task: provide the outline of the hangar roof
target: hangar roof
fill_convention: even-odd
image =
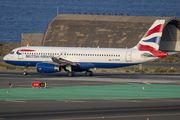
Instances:
[[[166,21],[165,26],[171,24],[175,26],[178,31],[180,27],[179,20],[180,22],[180,18],[168,17],[158,17],[136,16],[123,16],[101,15],[87,15],[65,14],[60,14],[51,20],[51,21],[47,27],[42,40],[42,46],[55,46],[78,47],[95,47],[99,46],[102,47],[119,48],[132,47],[136,45],[153,23],[155,20],[160,19],[165,19]],[[169,41],[164,36],[161,41]],[[166,31],[165,35],[166,37],[168,33],[169,34],[166,29],[165,31]]]

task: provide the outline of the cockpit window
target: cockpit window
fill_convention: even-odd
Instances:
[[[14,54],[14,51],[11,51],[10,54]]]

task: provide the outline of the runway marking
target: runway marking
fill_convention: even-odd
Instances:
[[[180,101],[180,100],[172,99],[173,100],[169,99],[167,99],[161,98],[163,99],[147,99],[150,100],[154,100],[155,101],[156,100],[156,103],[158,101],[162,102],[162,100],[165,101]]]
[[[26,101],[22,101],[12,100],[5,100],[3,101],[9,102],[13,102],[22,103],[26,103]]]
[[[58,112],[52,112],[36,113],[19,113],[15,114],[17,113],[13,114],[1,114],[0,116],[16,116],[21,115],[19,116],[25,115],[23,116],[28,115],[42,115],[47,114],[45,115],[52,114],[60,114],[75,113],[86,113],[95,112],[93,113],[97,112],[101,112],[99,113],[104,112],[117,111],[121,112],[119,111],[123,111],[132,110],[130,111],[135,110],[133,111],[138,110],[136,111],[141,110],[154,110],[159,109],[157,110],[162,109],[171,109],[180,108],[180,107],[169,107],[165,108],[152,108],[136,109],[116,109],[100,110],[90,110],[84,111],[86,110],[82,111],[74,111]],[[153,115],[155,114],[151,115],[138,115],[128,116],[130,115],[126,116],[116,116],[119,117],[134,117],[138,116],[136,117],[147,116],[155,116],[170,115],[180,115],[180,113],[176,113],[178,114],[159,114]],[[82,119],[80,118],[73,118],[76,119]],[[109,118],[107,117],[103,116],[106,118]],[[101,118],[103,117],[99,117],[97,118]],[[109,117],[112,118],[114,117]],[[93,118],[88,118],[91,119]],[[52,119],[55,120],[57,119]],[[61,120],[63,119],[58,119]],[[83,119],[85,119],[84,117]],[[65,118],[64,120],[66,120]]]
[[[68,84],[47,84],[50,85],[70,85]]]
[[[144,101],[137,100],[133,101],[135,100],[126,100],[114,99],[107,99],[105,100],[111,101],[124,102],[142,102]]]
[[[81,101],[69,100],[58,100],[56,101],[68,102],[81,102],[79,103],[83,102],[87,102],[85,101]]]
[[[16,85],[19,86],[30,86],[31,88],[31,85]]]
[[[144,115],[133,115],[129,116],[131,115],[125,116],[105,116],[95,117],[91,117],[77,118],[72,118],[58,119],[48,119],[51,120],[79,120],[84,119],[82,120],[87,119],[100,119],[105,118],[103,119],[108,118],[108,119],[112,118],[110,119],[115,118],[127,118],[131,117],[129,118],[134,117],[148,117],[161,116],[171,116],[180,115],[180,113],[176,113],[178,114],[158,114]]]
[[[152,84],[150,83],[141,81],[142,83],[147,84]]]

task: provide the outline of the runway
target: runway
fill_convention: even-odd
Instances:
[[[83,99],[71,100],[15,100],[1,100],[0,103],[0,119],[24,119],[53,120],[76,120],[85,119],[89,120],[94,119],[107,119],[120,120],[118,119],[127,120],[157,120],[161,119],[166,120],[179,120],[180,116],[180,98],[175,98],[151,99],[135,99],[118,99],[88,100]],[[66,73],[44,74],[40,74],[36,72],[29,72],[28,76],[23,76],[21,71],[0,71],[0,87],[5,89],[10,88],[9,83],[11,83],[13,88],[31,88],[31,82],[34,81],[47,82],[47,86],[50,87],[78,86],[88,86],[111,85],[115,85],[142,84],[146,85],[150,84],[179,85],[180,81],[180,75],[168,75],[160,74],[156,75],[136,74],[95,74],[91,77],[85,77],[83,73],[77,73],[75,77],[67,77]]]

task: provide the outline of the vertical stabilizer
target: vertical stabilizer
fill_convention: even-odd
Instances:
[[[139,49],[141,51],[157,51],[159,50],[159,46],[161,39],[164,26],[165,20],[156,20],[146,33],[139,42],[136,46],[138,50]]]

